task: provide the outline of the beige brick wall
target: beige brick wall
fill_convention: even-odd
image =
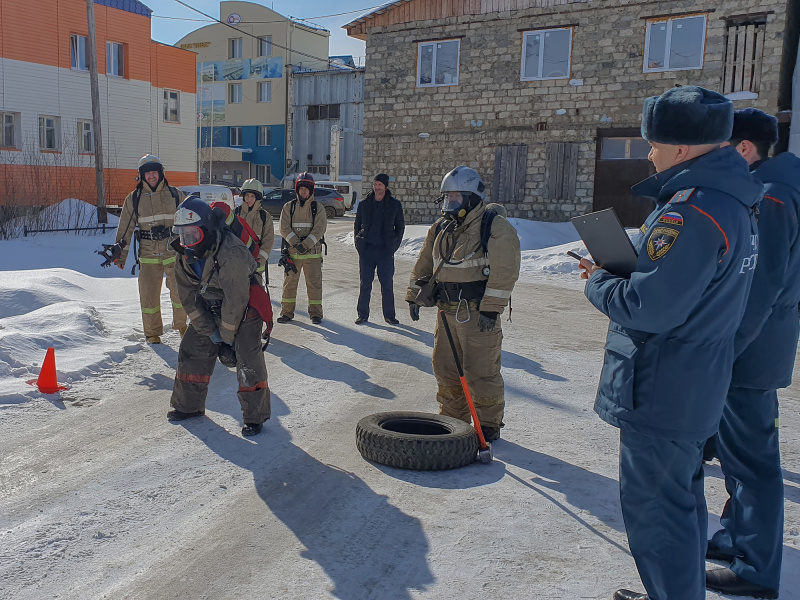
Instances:
[[[752,105],[774,114],[777,110],[786,0],[670,0],[666,1],[596,0],[586,3],[412,23],[368,29],[364,141],[364,192],[368,191],[374,173],[385,172],[395,178],[390,187],[404,203],[408,222],[429,222],[439,209],[433,204],[443,173],[462,163],[477,169],[491,187],[496,144],[528,144],[528,163],[524,198],[509,199],[506,205],[511,216],[558,222],[592,209],[597,128],[639,127],[642,100],[676,85],[698,85],[717,90],[721,88],[726,17],[768,12],[759,99],[737,102],[737,108]],[[700,70],[643,73],[646,17],[687,14],[708,11],[704,67]],[[571,79],[521,82],[522,30],[574,25]],[[420,88],[415,86],[418,41],[460,38],[459,85],[448,87]],[[578,142],[580,149],[575,199],[567,201],[548,198],[545,189],[545,143],[553,141]],[[547,131],[535,131],[540,122],[546,123]]]

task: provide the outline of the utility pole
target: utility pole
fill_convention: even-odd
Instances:
[[[87,8],[88,34],[87,46],[91,88],[91,98],[93,122],[93,131],[97,197],[97,213],[98,223],[107,224],[107,212],[105,198],[103,155],[99,93],[97,54],[94,9],[94,0],[87,0]]]

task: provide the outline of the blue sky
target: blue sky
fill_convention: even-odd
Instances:
[[[286,16],[306,19],[331,31],[330,44],[330,55],[350,54],[357,56],[364,56],[364,42],[347,36],[345,30],[340,27],[359,16],[368,9],[383,3],[375,0],[343,0],[335,3],[322,0],[277,0],[273,2],[258,2]],[[153,11],[152,26],[152,38],[163,43],[173,44],[190,32],[208,24],[207,20],[201,15],[179,4],[173,0],[142,0]],[[183,0],[188,4],[215,17],[219,17],[219,2],[214,0]],[[340,15],[348,11],[356,11],[352,13]],[[339,15],[330,17],[334,12]]]

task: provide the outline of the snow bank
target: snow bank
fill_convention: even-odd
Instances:
[[[3,272],[0,288],[0,404],[16,403],[42,396],[25,380],[37,378],[47,347],[55,347],[58,381],[67,383],[89,376],[122,360],[126,354],[143,348],[134,329],[140,326],[140,316],[129,299],[137,297],[136,281],[130,280],[98,279],[65,269],[42,269],[34,271]]]

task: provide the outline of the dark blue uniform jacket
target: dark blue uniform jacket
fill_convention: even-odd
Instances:
[[[786,152],[762,163],[752,174],[765,184],[765,194],[757,215],[760,247],[758,265],[755,271],[752,288],[743,320],[735,339],[735,349],[738,357],[734,365],[731,386],[769,390],[790,386],[800,330],[798,318],[798,304],[800,300],[800,230],[798,226],[800,215],[800,159],[793,154]]]
[[[650,177],[633,188],[634,194],[654,198],[658,207],[647,218],[636,246],[639,256],[636,270],[628,280],[599,269],[589,278],[585,291],[588,300],[611,319],[595,406],[598,415],[610,424],[650,436],[672,440],[701,441],[716,433],[728,390],[734,358],[733,339],[742,318],[757,257],[755,208],[762,196],[763,186],[752,178],[745,160],[731,147],[719,149]]]

